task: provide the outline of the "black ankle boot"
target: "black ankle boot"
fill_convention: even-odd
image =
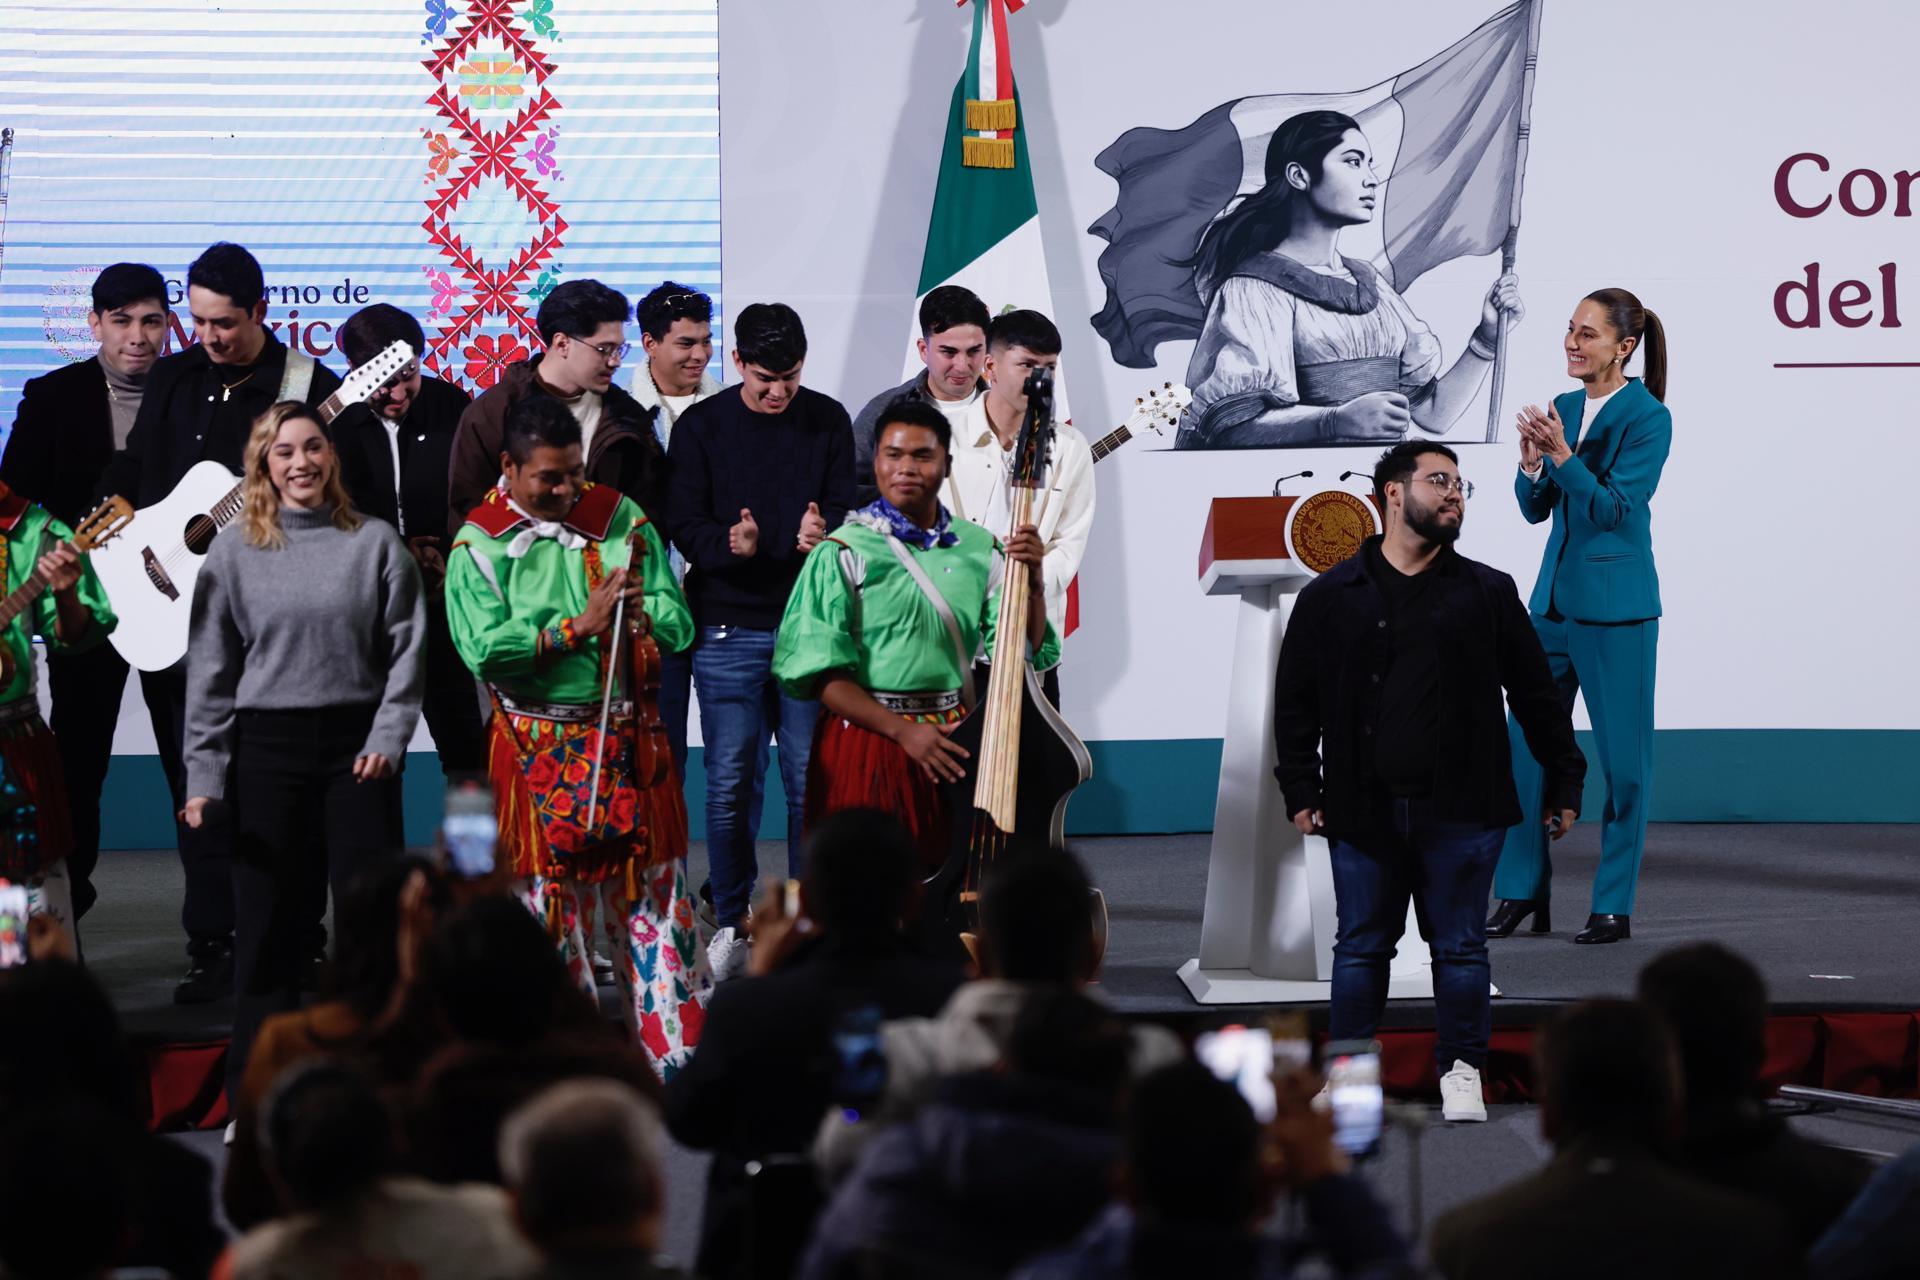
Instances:
[[[1495,910],[1486,923],[1486,933],[1489,938],[1510,936],[1530,914],[1534,918],[1530,931],[1537,934],[1550,932],[1549,901],[1545,898],[1521,900],[1498,900]]]
[[[1574,937],[1575,944],[1592,945],[1612,943],[1631,937],[1629,916],[1624,914],[1590,914],[1586,928]]]

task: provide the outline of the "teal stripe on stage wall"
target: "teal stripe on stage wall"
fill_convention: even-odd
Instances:
[[[1920,822],[1920,730],[1669,730],[1657,732],[1653,822]],[[1218,739],[1103,740],[1090,743],[1096,777],[1076,795],[1069,811],[1069,832],[1076,835],[1135,834],[1205,831],[1211,828],[1222,743]],[[102,843],[104,848],[162,848],[173,844],[167,793],[157,756],[115,756],[102,806]],[[431,843],[440,813],[442,781],[434,755],[418,752],[409,757],[405,794],[409,844]],[[693,839],[704,839],[704,766],[697,748],[689,761],[689,810]],[[769,767],[763,838],[781,837],[784,802],[776,764]],[[1591,734],[1580,734],[1591,764],[1583,813],[1596,820],[1604,802],[1597,768],[1591,761]]]

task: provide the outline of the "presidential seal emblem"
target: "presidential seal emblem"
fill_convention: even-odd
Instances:
[[[1286,535],[1289,552],[1296,561],[1316,574],[1324,572],[1357,552],[1366,538],[1380,530],[1375,510],[1366,500],[1346,491],[1329,489],[1308,495],[1294,504],[1286,525]]]

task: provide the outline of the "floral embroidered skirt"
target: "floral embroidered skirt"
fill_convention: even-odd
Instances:
[[[553,926],[559,949],[576,984],[590,996],[599,997],[592,965],[593,943],[599,939],[601,953],[613,963],[624,1019],[657,1073],[667,1081],[689,1060],[699,1040],[712,984],[705,948],[699,944],[684,858],[637,873],[639,894],[629,897],[627,876],[590,884],[563,878],[529,877],[515,881],[515,891],[535,915]]]
[[[602,755],[597,800],[593,788],[598,729],[589,719],[561,720],[503,710],[496,710],[489,728],[489,773],[496,799],[499,827],[498,857],[516,876],[560,878],[592,883],[615,877],[628,879],[630,895],[639,893],[638,871],[683,860],[687,851],[687,816],[682,783],[672,772],[656,786],[636,787],[623,719],[616,718]]]

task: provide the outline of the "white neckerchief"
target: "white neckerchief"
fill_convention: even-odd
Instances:
[[[562,522],[540,521],[510,497],[506,500],[510,507],[532,523],[519,531],[509,544],[506,554],[510,560],[522,559],[539,539],[552,539],[558,542],[564,550],[580,550],[588,544],[586,538]]]

